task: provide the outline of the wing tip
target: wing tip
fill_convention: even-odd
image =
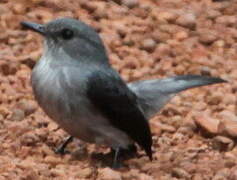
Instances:
[[[153,159],[152,145],[151,143],[149,146],[144,147],[144,149],[146,153],[146,154],[149,158],[151,162]]]

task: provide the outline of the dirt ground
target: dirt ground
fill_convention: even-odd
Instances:
[[[233,0],[118,0],[111,1],[96,0],[0,0],[0,131],[0,180],[28,180],[63,179],[72,180],[76,179],[129,180],[174,180],[178,179],[191,180],[237,180],[237,149],[235,141],[237,134],[237,110],[236,106],[237,82],[237,1]],[[33,32],[23,30],[19,23],[24,20],[45,23],[56,18],[65,16],[77,18],[91,25],[98,31],[105,42],[112,65],[117,69],[126,81],[132,81],[140,79],[158,78],[184,74],[197,74],[217,76],[229,81],[229,83],[197,88],[183,92],[174,98],[151,122],[154,144],[154,159],[151,163],[143,151],[139,151],[138,157],[125,161],[126,167],[116,171],[109,168],[107,162],[111,161],[107,148],[84,143],[76,139],[68,148],[69,153],[63,156],[54,153],[54,148],[60,144],[67,134],[45,115],[34,100],[30,84],[30,75],[33,67],[42,53],[42,37]]]

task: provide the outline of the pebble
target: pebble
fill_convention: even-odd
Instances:
[[[176,131],[176,129],[174,127],[167,124],[165,124],[157,122],[153,122],[154,125],[158,127],[163,131],[172,133]]]
[[[188,126],[183,126],[185,127],[180,127],[177,132],[182,133],[184,135],[189,135],[187,136],[192,137],[194,133],[194,131],[192,127]]]
[[[208,44],[207,45],[211,44],[217,40],[218,40],[218,38],[217,33],[211,30],[202,30],[204,31],[200,31],[199,36],[199,41],[204,44]]]
[[[207,66],[202,66],[200,69],[201,75],[206,76],[210,76],[211,75],[211,71],[209,67]]]
[[[219,114],[219,115],[221,119],[221,121],[219,127],[219,132],[235,138],[236,136],[237,138],[237,117],[234,113],[230,111],[225,110],[223,111]]]
[[[218,170],[214,177],[213,176],[212,180],[225,180],[229,179],[230,173],[229,169],[225,168]]]
[[[120,173],[116,171],[111,169],[112,168],[102,168],[104,169],[99,169],[98,172],[98,176],[99,176],[101,180],[122,180],[121,174]]]
[[[173,168],[172,170],[172,174],[174,177],[181,178],[190,179],[191,177],[191,175],[183,169],[179,168]]]
[[[20,137],[20,141],[22,145],[29,146],[33,146],[38,142],[40,141],[39,137],[32,132],[28,132],[24,134]]]
[[[146,50],[146,51],[150,52],[154,51],[154,50],[156,46],[156,42],[152,39],[145,39],[144,41],[143,39],[142,45],[142,49]]]
[[[14,12],[17,14],[24,14],[26,10],[26,8],[24,4],[19,3],[15,3],[14,7],[13,8]]]
[[[224,110],[220,112],[218,116],[219,117],[224,120],[228,120],[227,119],[233,122],[237,122],[237,116],[234,112],[226,110]]]
[[[46,164],[47,163],[48,163],[54,166],[55,166],[61,163],[62,161],[58,158],[54,156],[46,156],[44,160]]]
[[[174,36],[175,39],[179,41],[183,40],[187,38],[188,38],[188,33],[184,31],[179,31],[181,32],[177,32]]]
[[[27,116],[35,112],[38,107],[37,103],[33,100],[32,100],[23,99],[19,101],[17,105],[18,108],[24,111],[25,115]]]
[[[14,62],[8,62],[6,63],[0,63],[0,73],[1,71],[4,75],[8,76],[6,75],[12,75],[16,74],[19,64]]]
[[[13,109],[12,114],[10,119],[13,121],[20,121],[24,119],[25,117],[25,112],[23,110],[19,109]]]
[[[146,174],[142,173],[143,174],[139,174],[139,180],[154,180],[152,177]]]
[[[108,13],[107,15],[106,7],[100,6],[94,11],[94,13],[93,14],[96,19],[104,19],[108,18]]]
[[[177,14],[170,12],[165,11],[163,12],[158,13],[158,17],[157,15],[158,20],[160,20],[162,22],[167,22],[165,21],[170,22],[174,22],[177,18],[178,17]]]
[[[121,3],[123,5],[129,8],[133,8],[138,6],[139,5],[139,1],[137,0],[122,0]]]
[[[203,176],[200,174],[195,174],[192,179],[193,180],[203,180]]]
[[[221,122],[217,119],[213,118],[208,115],[204,113],[204,114],[201,115],[201,114],[195,117],[195,122],[204,129],[210,133],[215,134],[219,133],[218,132],[218,127],[220,123]]]
[[[186,13],[180,16],[176,19],[176,23],[181,26],[191,29],[193,29],[196,25],[196,16],[192,13]]]
[[[235,167],[234,173],[233,171],[229,179],[231,179],[236,180],[237,178],[237,169]]]
[[[217,137],[213,138],[213,147],[218,150],[227,150],[229,151],[233,149],[234,145],[234,141],[232,139],[222,136],[215,136]]]
[[[206,11],[207,13],[207,18],[214,19],[221,15],[221,12],[218,11],[213,9],[208,10]]]
[[[91,176],[93,172],[92,168],[85,168],[79,171],[81,172],[78,173],[78,177],[81,178],[90,178],[90,176]]]
[[[159,30],[154,30],[156,31],[152,32],[152,38],[157,42],[165,42],[170,39],[171,39],[171,35],[170,34],[166,32],[162,32]]]
[[[209,95],[207,101],[209,105],[217,105],[221,102],[223,98],[223,94],[221,92],[218,91],[214,92],[213,92],[210,97]]]
[[[221,16],[217,18],[216,19],[216,23],[222,24],[228,26],[234,26],[237,22],[237,17],[236,16],[232,16],[224,15],[225,16]]]

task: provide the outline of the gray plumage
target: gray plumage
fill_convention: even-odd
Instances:
[[[125,149],[135,142],[143,148],[151,160],[152,156],[151,148],[152,144],[150,129],[147,120],[153,116],[177,93],[186,89],[205,85],[224,82],[224,79],[194,75],[179,76],[160,80],[151,80],[139,81],[127,84],[122,80],[117,72],[110,66],[103,43],[97,33],[89,26],[79,21],[72,19],[65,18],[53,21],[45,25],[41,25],[27,22],[23,22],[22,25],[40,33],[45,37],[44,50],[42,57],[34,68],[32,74],[32,85],[35,96],[39,104],[49,117],[55,121],[65,130],[71,135],[87,142],[99,144],[104,144],[116,150],[121,148]]]
[[[206,76],[194,75],[181,75],[183,76],[179,76],[162,79],[147,80],[135,81],[137,82],[128,83],[128,87],[136,94],[139,100],[139,103],[141,106],[145,116],[148,120],[158,113],[162,107],[163,107],[168,103],[170,99],[180,92],[191,88],[207,85],[219,83],[226,82],[226,81],[219,78]]]

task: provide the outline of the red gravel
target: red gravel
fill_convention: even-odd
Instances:
[[[237,149],[235,145],[235,139],[237,135],[237,110],[236,105],[237,85],[237,3],[233,0],[195,0],[191,1],[177,0],[116,0],[112,1],[96,0],[47,0],[1,0],[0,5],[0,50],[0,143],[0,180],[9,179],[33,180],[44,179],[92,179],[111,180],[130,179],[150,180],[154,179],[167,180],[183,179],[202,180],[214,179],[212,180],[237,180]],[[71,152],[64,156],[56,155],[53,150],[67,134],[46,116],[34,101],[29,81],[32,68],[42,53],[42,38],[35,33],[23,30],[19,22],[25,20],[44,23],[56,18],[65,16],[77,18],[91,25],[98,31],[105,42],[112,65],[118,70],[126,81],[185,74],[201,74],[221,77],[229,81],[229,84],[216,85],[189,90],[176,96],[151,122],[154,144],[154,159],[151,163],[143,152],[139,150],[139,157],[125,161],[127,167],[117,171],[110,169],[107,165],[111,158],[107,153],[108,149],[75,141],[67,149]]]

